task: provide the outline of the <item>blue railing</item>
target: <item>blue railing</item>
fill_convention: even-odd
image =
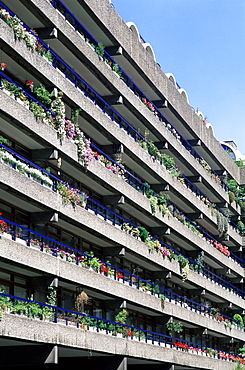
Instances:
[[[71,82],[83,92],[85,96],[90,98],[96,105],[102,109],[103,113],[107,113],[114,122],[118,124],[120,128],[124,129],[129,135],[133,137],[135,141],[145,141],[148,145],[150,144],[141,134],[122,117],[108,104],[79,76],[60,58],[41,40],[25,25],[26,29],[43,45],[45,49],[51,53],[53,57],[53,61],[52,63],[54,67],[60,69]],[[182,175],[188,188],[197,196],[204,197],[208,202],[212,203],[207,197],[204,193],[203,193],[183,175]],[[0,7],[1,5],[13,16],[15,15],[9,9],[0,2]],[[217,206],[215,208],[220,212],[224,214]],[[28,94],[33,100],[37,102],[37,100],[32,97]],[[48,112],[49,110],[40,103]],[[71,75],[73,75],[74,79],[71,79]],[[163,166],[163,163],[160,159],[160,162]],[[64,65],[62,70],[61,65]],[[13,83],[9,78],[8,80]],[[83,85],[79,84],[79,80],[81,84]],[[18,86],[17,84],[14,85]]]
[[[116,166],[120,168],[120,170],[124,172],[124,180],[138,191],[139,191],[143,194],[145,194],[146,190],[147,190],[151,191],[153,195],[160,199],[164,201],[167,206],[172,206],[173,208],[173,215],[176,211],[179,215],[183,215],[188,222],[194,226],[198,230],[205,235],[206,239],[207,240],[212,241],[212,245],[214,246],[214,242],[218,242],[214,237],[209,234],[198,225],[191,220],[181,212],[177,209],[177,207],[173,205],[169,202],[164,200],[159,194],[155,192],[136,177],[133,175],[121,165],[119,164],[100,149],[94,144],[91,143],[91,147],[96,151],[105,157]],[[240,258],[230,251],[230,258],[234,260],[241,265],[244,266],[244,261]],[[191,183],[189,184],[193,185],[194,187],[196,186]],[[189,181],[187,178],[185,180]],[[221,211],[223,215],[225,214]]]
[[[54,113],[47,108],[30,94],[27,92],[3,73],[1,72],[0,71],[0,76],[1,76],[7,80],[8,82],[12,83],[17,87],[21,89],[28,97],[30,99],[34,101],[40,105],[43,109],[54,117],[56,116]],[[193,184],[188,180],[188,178],[183,175],[182,175],[185,180],[186,186],[198,197],[203,197],[211,204],[212,202],[207,198],[205,194],[201,191]],[[139,137],[134,137],[136,141],[140,139],[146,141],[143,136],[141,136],[136,130],[135,132],[138,136]],[[220,212],[224,215],[222,216],[228,217],[216,206],[215,208]],[[0,87],[2,84],[2,82],[0,78]],[[235,255],[233,253],[233,258],[236,259]],[[163,162],[160,163],[163,164]],[[117,166],[119,166],[118,163]]]
[[[162,113],[151,101],[135,83],[126,73],[116,62],[105,49],[104,54],[103,60],[107,59],[111,61],[112,63],[117,65],[120,70],[122,75],[122,79],[127,85],[134,93],[134,94],[146,99],[147,101],[151,103],[153,107],[159,118],[164,120],[168,124],[170,125],[172,130],[174,130],[179,136],[182,144],[191,154],[195,159],[204,160],[200,155],[189,143],[181,134],[168,120]],[[62,12],[62,13],[65,18],[74,28],[77,31],[81,30],[83,35],[87,38],[93,42],[97,47],[98,42],[81,23],[67,7],[59,0],[51,0],[51,3],[55,9],[57,9]],[[215,171],[211,169],[212,173],[219,178],[223,188],[226,192],[229,188],[225,182],[221,179]]]
[[[222,354],[227,356],[231,355],[235,357],[236,355],[232,353],[211,348],[205,345],[199,344],[181,339],[154,332],[129,325],[89,315],[75,311],[62,308],[52,305],[41,303],[36,301],[2,293],[0,293],[1,298],[6,300],[6,305],[9,309],[10,313],[15,314],[23,314],[28,317],[35,317],[41,320],[47,320],[54,323],[60,323],[64,322],[66,326],[70,325],[72,323],[77,326],[75,327],[93,331],[93,327],[97,333],[103,330],[106,335],[111,334],[115,336],[121,333],[124,338],[131,338],[136,337],[140,343],[140,341],[147,343],[166,346],[177,349],[178,347],[175,343],[182,343],[189,347],[194,351],[199,350],[207,354],[209,349],[213,350],[219,359],[223,359]]]
[[[88,201],[90,202],[89,207],[94,211],[97,216],[97,214],[104,215],[104,219],[113,222],[113,225],[120,225],[121,229],[123,229],[123,223],[129,223],[134,227],[138,227],[127,220],[116,214],[112,217],[110,217],[110,213],[114,213],[105,207],[91,199]],[[41,172],[46,176],[51,179],[53,183],[50,187],[53,191],[57,192],[57,186],[58,182],[65,184],[65,182],[61,180],[57,177],[51,174],[37,165],[28,160],[11,149],[0,143],[0,148],[4,149],[21,160],[21,162],[27,163],[31,167],[33,167],[37,169]],[[234,255],[236,257],[231,257],[244,267],[244,261]],[[32,177],[31,168],[25,171],[29,177]],[[16,163],[12,164],[11,162],[11,166],[16,169]],[[171,249],[176,252],[174,249],[165,244],[166,247]],[[147,186],[141,183],[142,186],[149,189]],[[45,180],[40,180],[41,184],[43,184]],[[99,149],[95,145],[94,147],[99,151]],[[120,219],[123,219],[123,222],[120,222]],[[102,154],[105,155],[109,158],[105,153]],[[103,207],[106,211],[103,211]],[[80,192],[77,189],[75,190]],[[157,240],[159,239],[153,238]],[[87,205],[88,207],[88,202]]]
[[[16,240],[17,234],[21,239],[25,240],[28,247],[32,243],[36,244],[42,252],[45,248],[45,244],[46,245],[51,248],[51,251],[54,256],[58,257],[59,246],[69,252],[74,253],[77,258],[75,258],[76,264],[79,264],[81,260],[79,257],[80,255],[92,258],[92,257],[85,253],[79,251],[73,248],[59,242],[51,238],[42,235],[23,226],[17,224],[7,219],[1,217],[0,219],[12,226],[6,231],[12,235],[13,240]],[[186,257],[190,263],[190,266],[192,270],[198,273],[215,282],[216,282],[234,292],[241,297],[244,297],[244,292],[233,285],[208,270],[187,257]],[[105,262],[99,261],[102,263],[114,269],[114,279],[117,279],[117,270],[125,275],[128,275],[128,278],[123,277],[123,282],[128,281],[131,286],[135,286],[139,289],[142,285],[141,282],[148,284],[148,283],[152,285],[151,291],[154,295],[158,285],[154,284],[143,279],[134,274],[130,274],[130,273],[109,264]],[[155,293],[159,295],[164,294],[170,301],[177,298],[178,302],[181,297],[177,294],[173,293],[167,289],[161,288],[159,293]],[[195,308],[198,304],[186,298],[182,297],[182,304],[189,303],[191,308]],[[182,255],[184,257],[183,255],[166,244],[161,243],[168,248],[171,248],[174,253]],[[204,306],[200,305],[198,306],[205,307],[206,312],[209,309]],[[135,283],[135,279],[139,281]],[[202,310],[200,307],[200,312]]]
[[[8,82],[14,84],[16,87],[17,88],[25,94],[30,100],[35,102],[39,105],[54,118],[56,117],[56,114],[54,113],[49,109],[45,106],[32,95],[25,90],[19,85],[9,78],[7,75],[0,71],[0,87],[2,87],[2,78],[6,79]],[[12,95],[17,101],[18,96],[16,94],[12,93]],[[29,108],[30,110],[30,107]]]
[[[135,188],[135,184],[139,183],[139,186],[136,186],[137,190],[140,190],[143,194],[146,190],[151,190],[158,198],[164,200],[158,194],[154,192],[147,186],[127,171],[120,165],[103,152],[96,146],[92,143],[91,146],[113,163],[119,167],[119,168],[127,173],[126,181]],[[50,174],[50,173],[28,160],[11,149],[0,143],[0,148],[2,148],[21,160],[22,162],[27,163],[30,167],[34,167],[40,171],[46,176],[53,180],[53,184],[49,187],[53,189],[51,190],[57,191],[57,182],[65,183],[55,176]],[[182,214],[192,225],[207,236],[207,239],[212,240],[212,244],[215,240],[213,237],[196,225],[183,214],[181,213],[173,206],[170,203],[166,202],[167,205],[173,207],[173,214],[178,211],[178,214]],[[244,267],[244,261],[238,257],[233,253],[231,258]],[[32,177],[31,172],[26,170],[28,177]],[[12,168],[16,169],[16,164],[12,164]],[[44,184],[44,180],[40,180],[41,184]],[[130,179],[133,178],[133,181]]]

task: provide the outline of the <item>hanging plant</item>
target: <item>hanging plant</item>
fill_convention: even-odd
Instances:
[[[149,198],[150,202],[152,215],[155,216],[156,214],[158,202],[158,198],[154,195],[151,195]]]
[[[188,281],[189,272],[190,268],[189,267],[189,263],[187,264],[183,267],[181,269],[182,276],[182,280],[184,283],[187,279]]]
[[[183,324],[179,322],[180,323],[174,322],[170,322],[166,324],[167,330],[169,331],[173,331],[179,333],[183,332]]]
[[[75,303],[75,308],[78,312],[83,313],[84,313],[84,308],[85,304],[90,304],[91,300],[91,299],[83,290],[77,297]]]

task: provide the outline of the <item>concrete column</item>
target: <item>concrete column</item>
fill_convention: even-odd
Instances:
[[[58,364],[58,347],[54,345],[46,344],[44,345],[37,345],[5,346],[3,351],[1,351],[0,366],[2,368],[9,366],[20,366],[24,365],[27,366],[31,365],[52,364]]]

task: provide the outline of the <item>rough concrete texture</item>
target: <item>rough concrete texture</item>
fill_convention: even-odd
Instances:
[[[180,351],[169,348],[161,347],[157,344],[144,343],[129,339],[114,337],[110,335],[96,333],[74,327],[31,319],[11,314],[4,314],[4,318],[0,323],[0,332],[3,337],[10,338],[17,338],[21,340],[27,340],[32,342],[56,344],[73,348],[82,348],[103,353],[122,355],[129,357],[141,358],[163,362],[166,362],[193,367],[199,367],[203,369],[224,370],[234,370],[234,363],[188,353],[182,352],[180,357]]]
[[[165,301],[163,308],[161,304],[161,300],[157,297],[148,294],[133,287],[128,286],[126,283],[122,283],[108,277],[101,275],[95,272],[53,256],[49,253],[41,252],[35,248],[22,245],[17,242],[12,241],[2,237],[0,239],[0,256],[6,260],[10,260],[35,270],[41,274],[46,273],[64,280],[68,280],[76,284],[83,286],[87,286],[89,281],[89,287],[100,292],[101,284],[105,293],[115,297],[119,297],[129,303],[141,306],[146,306],[160,314],[163,313],[188,322],[198,322],[199,326],[206,328],[224,335],[243,340],[244,336],[244,332],[234,328],[230,329],[225,327],[223,323],[216,320],[192,311],[184,306],[181,307],[179,303],[174,301],[169,302]]]
[[[163,266],[169,270],[181,275],[178,262],[176,261],[170,261],[155,251],[147,252],[147,248],[144,243],[134,238],[130,235],[99,218],[93,214],[78,206],[75,211],[71,205],[64,206],[60,195],[53,193],[51,190],[44,187],[35,181],[23,176],[23,175],[4,164],[0,162],[0,183],[9,186],[14,191],[16,191],[20,194],[25,194],[25,198],[29,201],[42,205],[42,210],[44,206],[48,210],[53,210],[60,213],[63,217],[72,219],[75,224],[82,224],[84,227],[94,231],[95,233],[102,234],[115,245],[121,245],[127,248],[132,252],[143,256],[147,259],[151,259],[153,263],[157,263],[159,266]],[[214,285],[217,290],[217,294],[240,306],[242,299],[215,283],[204,278],[200,275],[190,270],[189,276],[189,280],[195,282],[206,290],[213,291]],[[52,197],[48,195],[52,192]]]
[[[185,122],[188,127],[199,137],[210,152],[214,153],[215,157],[220,161],[231,175],[239,182],[239,170],[226,152],[222,148],[220,144],[206,128],[202,123],[190,106],[178,92],[172,83],[168,79],[160,67],[154,60],[151,53],[147,51],[134,33],[130,30],[122,19],[117,13],[113,7],[109,4],[107,0],[103,0],[103,4],[98,5],[96,0],[84,0],[92,10],[94,14],[103,24],[113,36],[118,44],[122,46],[124,51],[132,58],[138,70],[143,74],[145,79],[151,84],[155,85],[160,93],[167,99],[169,103]],[[184,87],[186,90],[188,95],[188,87]],[[33,0],[36,4],[38,0]]]
[[[124,143],[125,151],[128,151],[129,155],[134,157],[135,161],[141,165],[142,176],[145,176],[146,180],[151,182],[149,179],[149,173],[160,181],[162,180],[170,184],[179,195],[179,196],[190,200],[193,205],[215,223],[215,217],[211,215],[210,209],[181,183],[175,178],[161,165],[153,160],[146,151],[137,144],[123,130],[118,130],[118,126],[107,117],[105,115],[102,111],[95,106],[93,102],[88,99],[81,93],[77,94],[77,89],[71,84],[67,85],[67,81],[64,77],[60,77],[60,73],[54,70],[54,68],[42,58],[38,54],[32,53],[20,43],[21,45],[16,44],[9,26],[6,30],[9,34],[5,41],[10,43],[11,46],[31,64],[36,66],[36,67],[43,75],[83,109],[86,105],[86,111],[94,121],[99,123],[101,129],[106,130],[107,134],[111,136],[111,140]],[[40,59],[40,63],[36,63],[35,59]]]

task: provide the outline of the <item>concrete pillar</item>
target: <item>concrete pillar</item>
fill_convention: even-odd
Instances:
[[[1,352],[0,363],[0,367],[3,368],[9,366],[20,366],[24,365],[24,366],[44,364],[58,364],[58,347],[54,345],[48,344],[44,345],[37,345],[5,346]]]

